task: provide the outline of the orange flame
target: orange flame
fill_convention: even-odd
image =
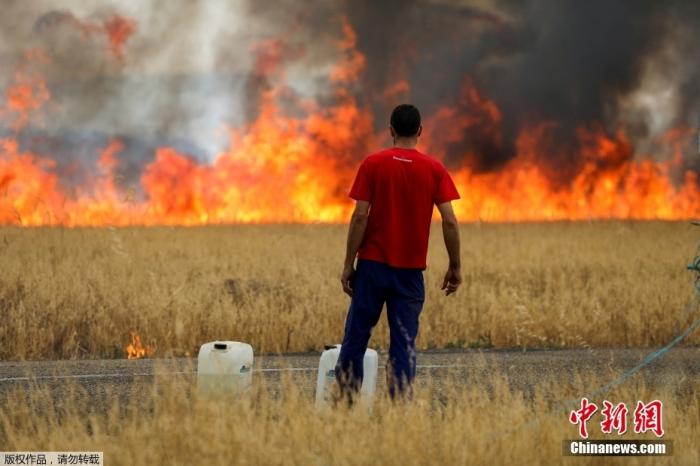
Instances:
[[[30,117],[38,111],[50,98],[50,93],[43,78],[32,66],[36,63],[46,63],[46,58],[41,50],[31,50],[25,54],[25,61],[15,72],[14,81],[5,89],[5,108],[0,108],[0,116],[7,115],[14,120],[11,124],[11,130],[16,131],[23,129],[30,120]]]
[[[610,136],[598,124],[579,128],[577,132],[578,151],[573,158],[565,154],[553,154],[548,145],[548,137],[557,124],[549,122],[536,125],[519,133],[516,143],[516,156],[497,171],[481,173],[467,165],[455,173],[455,181],[464,198],[455,205],[459,217],[466,220],[509,221],[550,220],[629,219],[678,219],[697,218],[700,213],[700,194],[695,173],[691,171],[678,173],[681,179],[680,183],[673,184],[673,171],[680,171],[683,146],[690,142],[694,132],[687,128],[674,128],[656,142],[660,150],[673,153],[671,160],[666,162],[656,162],[649,159],[635,160],[634,147],[622,130]],[[479,135],[497,145],[501,139],[500,129],[501,113],[495,103],[485,98],[467,80],[463,99],[471,111],[458,113],[455,107],[446,107],[437,112],[430,124],[440,128],[447,127],[436,141],[434,133],[428,135],[427,141],[435,154],[441,155],[441,145],[459,139],[464,131],[476,127]],[[568,159],[568,169],[574,171],[569,184],[562,184],[562,175],[547,161],[553,159]],[[465,154],[466,160],[474,159],[475,154]]]
[[[0,139],[0,224],[90,226],[115,225],[194,225],[216,223],[287,222],[344,222],[352,209],[346,195],[361,156],[379,148],[386,141],[384,133],[376,135],[370,109],[359,104],[351,89],[365,67],[365,57],[356,50],[356,37],[347,20],[343,24],[344,38],[337,43],[340,60],[328,75],[334,105],[321,107],[315,100],[299,98],[283,84],[283,61],[300,52],[280,41],[268,40],[255,47],[257,72],[266,80],[257,117],[245,126],[230,130],[229,146],[210,163],[200,163],[170,147],[160,147],[140,177],[140,186],[123,186],[115,176],[123,143],[111,141],[97,160],[95,180],[68,195],[54,172],[56,161],[22,152],[15,137]],[[675,127],[655,142],[664,162],[635,154],[634,145],[622,129],[610,135],[596,122],[579,128],[569,149],[556,148],[550,141],[557,122],[533,122],[518,133],[514,155],[505,165],[485,171],[478,163],[481,154],[465,149],[452,173],[463,199],[454,203],[460,220],[513,221],[627,218],[634,219],[684,219],[700,217],[700,190],[695,172],[683,169],[683,149],[693,138],[694,130]],[[422,149],[449,163],[446,147],[461,142],[468,133],[499,151],[503,147],[502,114],[496,103],[481,93],[468,79],[455,104],[441,108],[426,118]],[[3,113],[16,115],[18,129],[50,96],[44,83],[28,72],[18,73],[16,82],[5,92],[6,102]],[[288,117],[278,105],[279,96],[304,111]],[[410,84],[403,80],[385,92],[385,96],[411,92]],[[114,24],[117,37],[126,36],[127,27]],[[141,191],[141,199],[132,194]]]
[[[54,11],[45,16],[40,20],[38,30],[44,30],[51,29],[65,25],[70,27],[79,32],[84,39],[103,36],[107,41],[108,49],[114,57],[120,62],[124,62],[126,43],[136,30],[136,22],[132,19],[117,14],[113,14],[100,21],[88,21],[80,19],[69,12],[63,11],[58,12]]]
[[[131,331],[131,342],[126,346],[125,350],[127,354],[127,359],[138,359],[146,357],[150,357],[154,355],[156,350],[155,345],[148,345],[144,346],[139,335],[136,331]]]
[[[125,56],[125,49],[126,43],[135,31],[136,27],[136,23],[132,20],[119,15],[113,15],[104,20],[102,27],[105,34],[109,42],[109,49],[117,60],[123,61]]]

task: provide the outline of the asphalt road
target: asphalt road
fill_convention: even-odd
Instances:
[[[541,385],[555,380],[585,385],[586,375],[593,375],[597,380],[581,388],[583,392],[597,388],[601,382],[612,381],[622,373],[640,363],[651,350],[645,349],[577,349],[573,350],[472,350],[423,352],[418,355],[417,383],[429,381],[438,387],[442,384],[482,384],[487,390],[495,377],[506,380],[512,389],[528,392]],[[0,395],[18,388],[24,390],[39,386],[58,394],[74,382],[93,395],[97,404],[104,399],[105,394],[115,393],[126,399],[133,399],[161,378],[173,378],[182,383],[194,385],[196,378],[196,359],[172,359],[106,360],[45,361],[25,362],[0,362]],[[314,392],[319,354],[290,354],[286,355],[255,357],[253,383],[265,382],[272,387],[278,386],[281,378],[287,376],[312,397]],[[700,347],[675,348],[639,372],[635,377],[643,378],[649,387],[671,386],[679,390],[686,384],[700,375]],[[385,354],[380,354],[379,392],[384,389],[384,372]]]
[[[552,378],[572,377],[583,374],[594,374],[600,379],[611,379],[638,364],[651,350],[645,349],[578,349],[574,350],[475,350],[423,352],[418,354],[418,380],[439,380],[448,376],[452,382],[480,383],[479,373],[502,374],[514,389],[532,387]],[[129,391],[138,385],[151,384],[158,378],[179,376],[182,380],[195,382],[197,359],[177,358],[172,359],[41,361],[0,362],[0,394],[14,387],[34,385],[57,387],[73,381],[88,388],[109,387],[115,391]],[[319,355],[314,353],[255,357],[253,381],[262,378],[273,385],[284,373],[294,377],[304,389],[313,392]],[[637,374],[651,384],[669,384],[698,376],[700,372],[700,347],[676,347]],[[383,371],[386,355],[380,354],[379,386],[382,387]]]

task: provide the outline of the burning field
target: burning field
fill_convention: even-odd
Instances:
[[[415,101],[423,111],[425,129],[420,148],[443,161],[452,172],[463,198],[455,207],[462,221],[506,221],[618,219],[688,219],[700,216],[697,149],[698,64],[685,58],[698,55],[697,5],[692,2],[642,2],[634,7],[609,8],[601,17],[593,4],[568,9],[556,2],[471,6],[457,2],[401,4],[395,19],[408,27],[379,27],[395,10],[348,8],[341,3],[282,7],[285,16],[243,2],[235,8],[214,2],[207,7],[159,5],[70,12],[45,3],[10,2],[8,19],[23,16],[23,22],[4,31],[0,143],[0,224],[28,226],[191,225],[245,223],[333,223],[346,221],[350,209],[346,193],[361,157],[387,144],[387,111],[402,101]],[[419,13],[444,35],[420,28]],[[172,30],[152,19],[157,11],[169,19]],[[597,21],[592,32],[586,18]],[[230,20],[224,32],[216,27]]]
[[[387,115],[395,105],[411,101],[422,110],[423,129],[418,148],[445,163],[462,195],[453,205],[461,223],[463,286],[448,298],[439,289],[447,263],[437,222],[433,229],[425,278],[427,295],[417,345],[420,350],[656,348],[673,340],[696,318],[691,274],[686,268],[699,236],[688,220],[700,219],[700,4],[696,1],[429,0],[270,2],[211,0],[205,2],[14,0],[3,2],[0,41],[0,359],[8,361],[83,359],[193,358],[202,343],[223,338],[251,343],[257,355],[316,351],[341,340],[348,303],[338,281],[352,204],[346,194],[364,156],[390,144]],[[603,385],[619,375],[609,374],[560,373],[520,392],[491,367],[473,373],[481,384],[465,385],[463,374],[422,381],[414,404],[398,407],[380,398],[373,413],[339,410],[320,417],[291,377],[270,388],[259,381],[247,396],[223,401],[199,398],[190,382],[159,373],[151,387],[126,400],[104,390],[97,409],[81,389],[64,383],[59,398],[36,385],[14,391],[0,387],[0,448],[106,451],[110,464],[237,464],[502,464],[552,464],[561,458],[562,400],[580,395],[582,386]],[[679,376],[627,381],[612,392],[631,403],[641,396],[664,398],[678,464],[697,464],[700,404],[696,382],[681,370]],[[369,345],[381,351],[388,349],[388,327],[383,318]],[[697,331],[683,341],[700,345]],[[116,362],[135,367],[150,360]]]
[[[608,8],[602,17],[593,5],[565,8],[557,2],[527,2],[521,5],[413,2],[396,9],[328,3],[304,6],[285,4],[276,13],[247,2],[174,7],[172,2],[71,7],[49,0],[35,3],[10,2],[2,33],[0,56],[6,65],[0,77],[0,214],[3,272],[0,282],[4,358],[191,355],[199,343],[222,332],[254,343],[260,351],[305,351],[337,338],[346,305],[333,280],[343,246],[343,228],[352,207],[346,194],[360,160],[387,143],[386,114],[397,102],[414,101],[423,110],[424,130],[419,147],[445,163],[463,196],[454,207],[464,226],[467,285],[454,300],[429,299],[421,347],[655,345],[672,334],[686,293],[682,266],[693,239],[682,220],[700,217],[696,121],[698,64],[684,58],[698,51],[697,6],[691,2],[641,2],[634,8]],[[433,245],[428,279],[435,283],[444,259]],[[587,17],[605,40],[592,39]],[[408,27],[380,25],[391,17]]]

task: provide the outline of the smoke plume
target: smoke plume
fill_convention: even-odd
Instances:
[[[250,0],[192,2],[171,0],[75,2],[64,0],[7,0],[0,21],[0,85],[7,103],[0,110],[0,137],[12,135],[22,150],[52,159],[63,185],[77,185],[94,174],[94,161],[110,141],[119,140],[118,183],[137,185],[160,148],[168,147],[198,163],[212,163],[230,147],[230,129],[254,123],[272,102],[287,117],[300,118],[312,111],[328,109],[336,125],[337,139],[329,138],[317,119],[304,128],[308,137],[348,169],[367,153],[388,142],[388,114],[395,104],[409,101],[423,111],[426,143],[454,171],[468,166],[471,173],[497,173],[522,152],[523,134],[539,134],[536,151],[546,169],[564,186],[591,160],[603,168],[641,157],[676,160],[678,180],[688,169],[699,170],[695,145],[658,144],[691,133],[700,121],[700,3],[693,0],[589,0],[389,0],[380,2],[364,0],[254,2]],[[609,138],[616,147],[605,160],[597,156],[592,139]],[[365,112],[370,129],[354,113],[338,110],[351,100],[353,111]]]

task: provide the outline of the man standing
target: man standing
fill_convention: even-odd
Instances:
[[[422,130],[420,113],[414,105],[402,104],[393,109],[390,120],[390,130],[395,146],[369,156],[362,162],[349,195],[357,201],[349,229],[345,262],[341,278],[343,289],[351,298],[341,350],[335,372],[342,394],[352,401],[352,395],[360,389],[363,375],[363,359],[372,330],[378,321],[385,302],[390,330],[390,342],[387,377],[391,398],[409,395],[416,368],[415,343],[424,296],[423,272],[425,268],[433,206],[437,205],[442,218],[442,230],[450,262],[441,287],[447,295],[453,294],[461,283],[458,223],[450,202],[460,197],[449,174],[441,162],[417,151],[415,147]]]

